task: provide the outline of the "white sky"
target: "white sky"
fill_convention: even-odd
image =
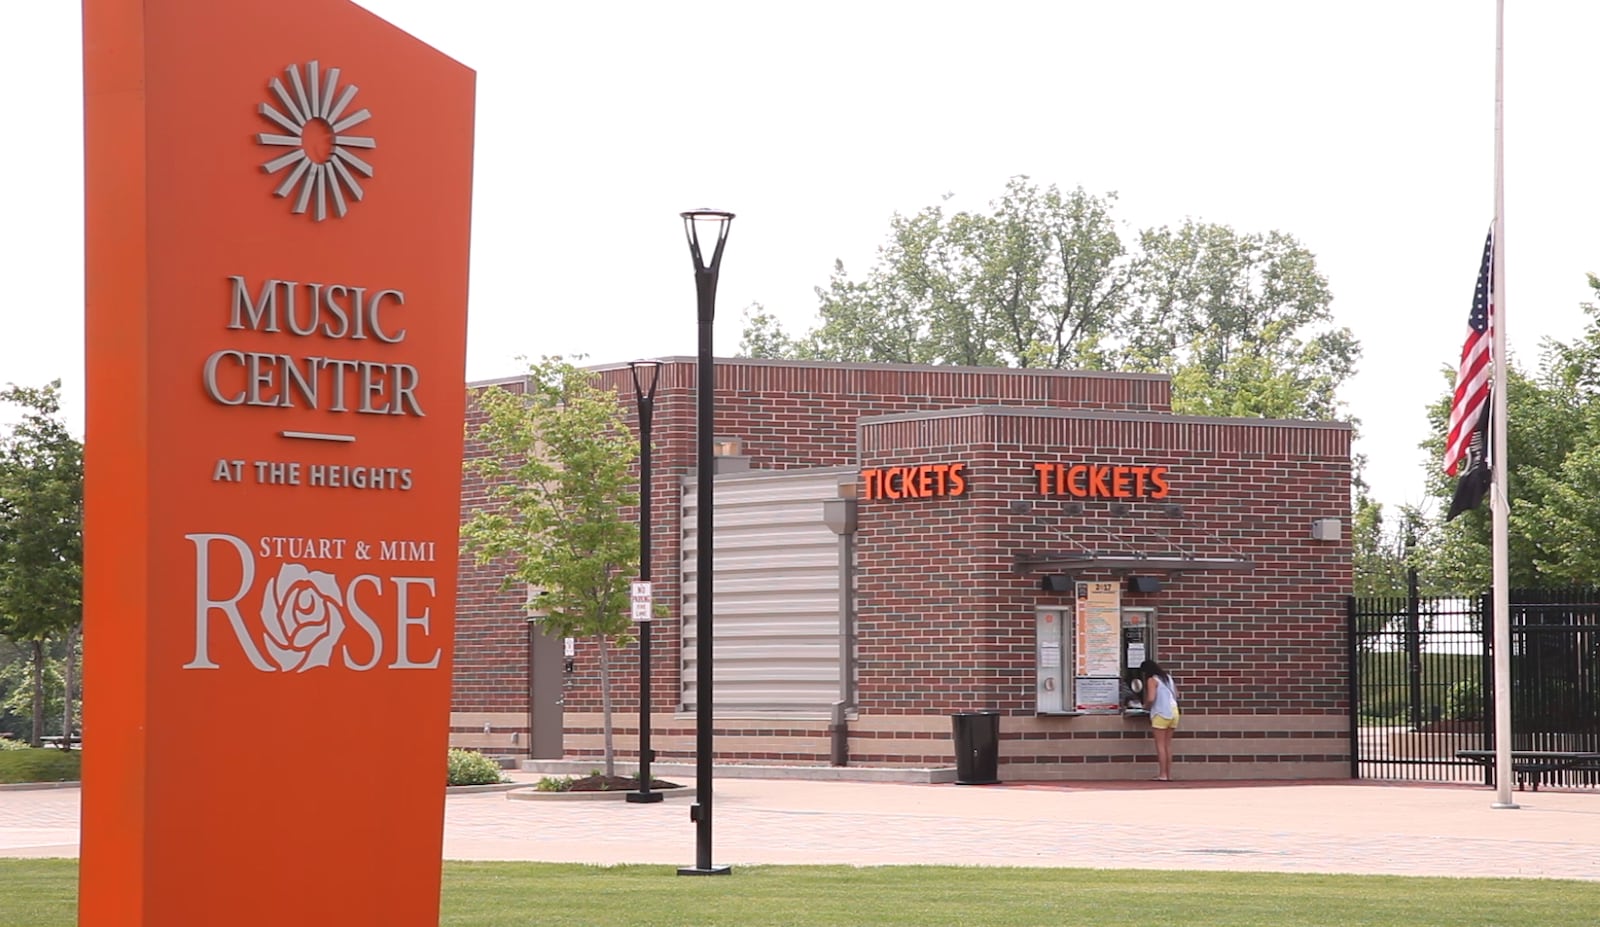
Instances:
[[[1422,499],[1424,407],[1444,389],[1439,368],[1454,364],[1493,202],[1493,0],[1144,0],[1140,2],[696,2],[685,4],[500,0],[369,0],[363,5],[479,71],[468,376],[477,379],[517,373],[516,355],[585,353],[595,362],[696,351],[693,278],[677,212],[705,205],[736,211],[719,290],[718,354],[735,353],[745,305],[761,301],[794,331],[808,327],[835,257],[857,274],[868,267],[895,211],[911,213],[953,192],[950,209],[982,209],[1016,173],[1046,184],[1120,193],[1116,215],[1132,230],[1194,217],[1248,231],[1286,230],[1312,249],[1331,284],[1336,315],[1364,344],[1360,371],[1342,395],[1359,420],[1376,496],[1389,504]],[[74,423],[83,411],[81,73],[79,3],[0,3],[0,75],[13,137],[0,153],[7,191],[0,212],[0,382],[38,384],[60,376]],[[1581,330],[1586,271],[1600,271],[1600,122],[1595,119],[1594,39],[1600,35],[1600,4],[1556,0],[1508,0],[1506,65],[1507,319],[1514,354],[1531,363],[1543,336],[1571,337]]]

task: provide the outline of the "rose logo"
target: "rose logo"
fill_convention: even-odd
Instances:
[[[261,610],[268,652],[284,672],[299,671],[328,666],[333,649],[344,628],[342,595],[335,579],[330,573],[309,571],[301,564],[285,563],[280,568],[278,575],[266,583]]]

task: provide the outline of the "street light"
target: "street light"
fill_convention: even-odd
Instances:
[[[639,417],[640,435],[640,581],[648,586],[651,581],[651,450],[651,424],[660,364],[656,361],[636,361],[630,363]],[[663,800],[663,794],[651,790],[651,764],[653,757],[650,741],[651,729],[651,645],[653,596],[647,596],[646,608],[638,615],[640,651],[639,789],[624,796],[629,803],[654,803]]]
[[[691,809],[691,820],[696,823],[696,865],[678,869],[680,875],[728,874],[730,867],[712,865],[713,687],[713,589],[714,395],[713,328],[716,288],[724,246],[734,214],[725,211],[702,209],[681,213],[694,265],[698,303],[697,440],[696,691],[696,800]],[[704,259],[701,234],[715,242],[709,262]]]

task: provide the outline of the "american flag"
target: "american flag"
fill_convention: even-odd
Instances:
[[[1456,475],[1461,460],[1467,456],[1472,437],[1484,406],[1488,402],[1492,335],[1493,300],[1492,285],[1494,239],[1492,226],[1486,242],[1469,317],[1469,328],[1461,354],[1450,413],[1444,459],[1445,471],[1452,476]]]

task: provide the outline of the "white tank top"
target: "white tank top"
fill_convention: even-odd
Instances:
[[[1149,712],[1154,716],[1169,719],[1175,717],[1177,708],[1177,703],[1175,687],[1169,679],[1164,680],[1158,676],[1153,676],[1150,680],[1156,684],[1156,693],[1154,705]]]

